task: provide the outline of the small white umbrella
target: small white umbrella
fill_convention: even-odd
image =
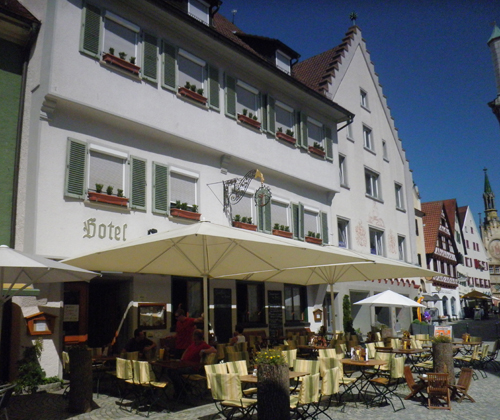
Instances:
[[[421,304],[398,293],[394,292],[390,290],[386,290],[386,291],[376,294],[355,303],[353,304],[360,305],[367,304],[376,306],[391,307],[395,306],[406,307],[418,307],[425,308],[425,306]]]
[[[66,264],[54,261],[40,256],[27,254],[21,252],[13,249],[5,245],[0,245],[0,341],[1,343],[1,329],[4,303],[31,285],[39,283],[56,283],[78,281],[87,281],[100,274]]]

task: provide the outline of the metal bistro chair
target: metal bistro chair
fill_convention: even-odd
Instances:
[[[373,404],[380,403],[389,403],[392,407],[394,412],[396,412],[405,409],[403,401],[399,395],[395,393],[401,379],[404,375],[404,365],[405,359],[403,357],[392,358],[390,371],[388,376],[382,376],[374,379],[370,379],[370,383],[375,387],[376,394],[372,402]],[[396,409],[393,403],[393,397],[396,397],[401,402],[402,408]]]
[[[0,385],[0,416],[4,416],[7,420],[9,420],[8,416],[7,409],[10,399],[15,387],[15,384],[6,384],[4,385]]]
[[[137,409],[144,406],[147,407],[147,413],[146,417],[149,417],[152,407],[157,404],[161,396],[167,398],[166,391],[169,382],[161,382],[156,380],[154,372],[150,363],[146,361],[138,361],[132,360],[134,374],[133,377],[133,384],[139,388],[138,398],[135,403],[137,404]]]
[[[321,378],[322,376],[321,385],[320,396],[317,403],[316,410],[313,414],[312,418],[317,418],[318,414],[323,414],[331,420],[333,419],[328,415],[327,411],[330,407],[333,400],[335,396],[339,399],[340,380],[340,369],[337,367],[332,367],[334,368],[327,369],[320,373]]]
[[[312,417],[313,413],[309,414],[309,410],[316,410],[319,399],[319,393],[320,389],[319,385],[320,379],[320,374],[317,373],[313,375],[309,375],[302,378],[302,384],[298,396],[292,395],[290,398],[290,409],[292,416],[297,415],[298,418],[304,419],[308,417]]]
[[[499,367],[497,362],[496,361],[500,347],[500,339],[495,340],[492,350],[487,354],[487,355],[483,362],[483,366],[485,370],[491,364],[492,370],[497,371]]]
[[[227,373],[235,373],[241,376],[248,375],[248,370],[247,365],[245,360],[238,360],[240,361],[226,362],[225,364],[227,368]],[[244,396],[250,396],[257,393],[257,387],[251,387],[242,390]]]

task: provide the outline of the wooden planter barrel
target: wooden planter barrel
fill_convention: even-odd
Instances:
[[[257,394],[257,411],[259,420],[286,420],[290,419],[290,411],[289,370],[288,365],[279,366],[263,364],[264,365],[258,365],[257,370],[258,389]]]
[[[68,351],[70,363],[70,385],[68,411],[72,413],[87,413],[92,410],[93,394],[92,361],[91,354],[86,345],[72,346]]]
[[[453,347],[452,343],[433,343],[432,346],[433,364],[434,372],[444,373],[448,373],[448,380],[450,385],[455,384],[454,368],[453,357]]]

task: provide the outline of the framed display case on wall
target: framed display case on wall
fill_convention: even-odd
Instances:
[[[151,329],[166,329],[166,305],[163,303],[139,303],[138,308],[138,324],[139,328],[146,330]]]

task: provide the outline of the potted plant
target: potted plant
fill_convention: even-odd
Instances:
[[[257,129],[261,129],[261,122],[258,121],[258,117],[251,112],[247,112],[249,111],[246,109],[242,109],[242,114],[238,113],[237,116],[238,121],[245,124]]]
[[[97,193],[101,193],[103,189],[103,184],[96,183],[95,186],[96,187],[96,191]]]
[[[257,225],[252,224],[252,219],[253,218],[244,216],[240,218],[240,215],[236,215],[234,218],[232,223],[233,227],[235,227],[248,230],[255,231],[257,230]]]
[[[113,65],[139,76],[140,67],[135,64],[136,58],[131,56],[130,61],[126,61],[127,53],[123,52],[118,53],[119,57],[115,56],[115,52],[114,48],[110,47],[109,49],[109,53],[103,53],[103,61],[108,64]]]
[[[322,243],[321,237],[319,233],[316,233],[312,231],[308,231],[308,233],[305,238],[306,242],[321,245]]]
[[[283,127],[279,127],[277,132],[276,133],[276,138],[277,138],[292,144],[295,144],[297,140],[294,137],[294,133],[291,129],[287,129],[285,134],[283,131]]]
[[[206,106],[208,100],[203,94],[203,89],[197,89],[196,85],[192,84],[188,81],[187,81],[184,87],[178,87],[178,94],[184,97],[199,103]]]
[[[194,204],[190,206],[186,203],[182,203],[178,199],[175,204],[171,206],[170,212],[170,216],[183,218],[191,220],[200,221],[201,214],[197,212],[198,206]]]
[[[279,223],[275,223],[272,232],[273,235],[279,236],[287,238],[292,238],[293,234],[290,231],[289,226],[281,225]]]
[[[257,380],[258,384],[257,391],[257,399],[259,419],[270,420],[281,418],[290,418],[289,371],[289,367],[284,356],[280,350],[270,349],[265,349],[255,354],[254,360],[257,370]]]
[[[106,190],[106,191],[108,195],[112,195],[113,194],[113,190],[114,188],[112,186],[108,186]]]
[[[124,207],[128,207],[128,198],[123,196],[123,189],[117,189],[117,195],[113,195],[113,186],[108,186],[106,189],[106,193],[103,192],[103,184],[96,184],[96,190],[94,191],[88,190],[88,197],[89,201],[104,203],[109,204],[118,205]]]
[[[318,142],[314,142],[313,146],[309,146],[308,148],[309,152],[321,157],[323,157],[325,156],[324,147],[320,144]]]

